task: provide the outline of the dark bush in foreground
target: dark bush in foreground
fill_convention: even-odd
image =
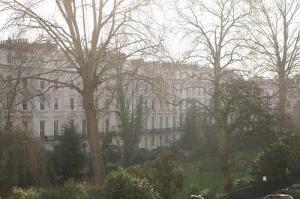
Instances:
[[[48,184],[48,180],[47,159],[45,151],[41,144],[39,140],[33,137],[30,132],[27,132],[19,129],[15,129],[10,132],[3,132],[1,129],[0,136],[0,195],[5,198],[11,191],[14,186],[25,188],[31,186],[45,186]]]
[[[206,199],[215,199],[216,198],[216,194],[217,190],[215,189],[205,189],[203,190],[202,190],[200,195]]]
[[[184,177],[181,171],[178,169],[171,153],[167,151],[162,151],[155,160],[148,161],[144,163],[144,164],[140,166],[132,167],[131,170],[136,173],[140,176],[144,176],[152,183],[154,187],[158,192],[164,199],[179,199],[183,198],[183,183]]]
[[[27,189],[15,188],[12,195],[10,199],[100,199],[101,197],[100,190],[86,183],[82,183],[73,181],[68,181],[70,182],[66,182],[63,186],[48,188],[49,189],[33,188]]]
[[[62,181],[65,181],[71,179],[79,179],[83,177],[84,175],[84,165],[85,157],[82,151],[80,150],[82,149],[79,137],[77,135],[76,128],[68,125],[64,127],[64,135],[62,136],[62,140],[56,145],[52,155],[52,161],[56,178]]]
[[[293,137],[286,138],[282,138],[277,142],[271,145],[260,154],[257,157],[253,164],[252,177],[258,181],[261,181],[262,177],[265,176],[270,180],[279,178],[285,176],[290,173],[294,173],[300,170],[300,150],[299,143],[297,139]]]
[[[161,198],[158,193],[154,190],[152,185],[145,179],[139,178],[128,173],[126,170],[122,169],[117,169],[119,170],[113,172],[108,175],[106,181],[104,185],[104,198],[107,199],[159,199]]]

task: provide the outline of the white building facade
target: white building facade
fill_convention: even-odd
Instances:
[[[1,98],[3,111],[9,108],[10,112],[2,111],[2,118],[10,117],[9,125],[20,127],[32,131],[36,136],[40,136],[44,141],[54,141],[62,135],[63,126],[68,123],[77,127],[78,132],[82,138],[87,138],[87,124],[81,96],[76,90],[37,78],[33,80],[30,77],[33,72],[45,66],[51,68],[50,64],[58,65],[53,59],[56,55],[55,53],[58,49],[53,45],[48,43],[33,45],[29,44],[26,40],[23,39],[19,40],[7,40],[0,43],[1,68],[0,72],[1,76],[3,91]],[[139,147],[151,150],[160,147],[167,146],[181,138],[185,115],[190,106],[191,101],[196,100],[207,106],[211,104],[211,98],[213,90],[211,83],[204,78],[199,83],[199,77],[207,75],[212,72],[209,67],[200,67],[195,64],[182,64],[150,62],[146,62],[142,60],[128,60],[123,63],[127,67],[131,68],[139,67],[140,73],[148,78],[146,81],[140,81],[129,79],[126,80],[129,86],[132,104],[136,104],[139,96],[143,96],[143,127],[140,131],[140,138]],[[100,88],[95,95],[95,106],[98,111],[97,116],[98,131],[102,134],[120,131],[120,120],[117,112],[119,108],[118,97],[111,95]],[[275,87],[269,87],[270,82],[264,79],[262,86],[266,94],[271,95]],[[293,93],[289,99],[289,111],[291,111],[294,104],[298,102],[298,94]],[[28,51],[30,55],[26,56],[26,60],[22,61],[21,56]],[[115,80],[110,81],[104,85],[108,87],[115,84]],[[15,95],[9,98],[11,91],[16,91]],[[75,81],[71,78],[65,81]],[[46,62],[52,58],[51,62]]]

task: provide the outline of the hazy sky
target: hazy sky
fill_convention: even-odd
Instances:
[[[191,44],[186,40],[181,40],[183,33],[176,25],[175,20],[176,22],[176,15],[174,10],[172,10],[173,6],[172,5],[176,1],[180,1],[179,5],[182,6],[188,2],[192,2],[192,0],[162,0],[158,1],[158,5],[155,5],[148,9],[149,13],[157,23],[157,27],[163,26],[167,28],[166,46],[167,46],[169,51],[173,57],[178,58],[184,52],[191,48]],[[56,14],[54,5],[53,0],[42,0],[44,1],[40,6],[38,10],[39,13],[47,18],[52,18],[56,20],[60,21],[59,15]],[[212,16],[208,17],[206,16],[201,16],[202,22],[205,26],[209,26],[213,19]],[[9,13],[3,11],[0,15],[0,25],[2,26],[7,21],[7,17]],[[2,39],[7,39],[8,36],[15,37],[11,36],[12,32],[3,33],[2,31],[1,35]],[[211,0],[202,0],[207,3],[211,5]],[[268,1],[273,3],[273,0]],[[295,20],[299,22],[299,19]]]
[[[163,26],[167,28],[167,36],[166,41],[169,48],[168,48],[172,55],[175,56],[179,55],[182,52],[185,45],[180,42],[180,39],[182,36],[178,30],[176,30],[174,20],[174,11],[171,10],[170,2],[168,0],[164,0],[159,2],[159,4],[155,5],[150,9],[148,9],[150,16],[157,22],[158,26]],[[55,14],[57,9],[54,4],[52,0],[42,0],[44,1],[39,8],[38,12],[47,18],[54,18],[58,19],[59,14]],[[7,21],[10,14],[9,12],[0,12],[0,27],[2,27]],[[14,32],[5,30],[0,32],[0,36],[2,40],[6,39],[11,36],[12,38],[16,37]]]

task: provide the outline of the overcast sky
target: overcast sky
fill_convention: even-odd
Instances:
[[[183,36],[183,32],[176,28],[175,17],[175,11],[171,9],[174,7],[172,5],[176,0],[162,0],[157,2],[160,5],[155,5],[150,8],[149,11],[150,14],[157,23],[158,26],[165,26],[167,29],[167,33],[166,44],[171,55],[175,58],[179,58],[182,53],[188,50],[192,46],[185,40],[180,40]],[[58,14],[56,14],[54,2],[53,0],[42,0],[45,2],[40,5],[38,12],[47,18],[53,18],[59,21],[60,19]],[[8,19],[7,16],[10,14],[7,12],[2,12],[0,15],[0,25],[3,26]],[[2,39],[7,39],[8,36],[15,37],[11,31],[7,32],[0,32]],[[211,17],[202,16],[202,21],[208,27],[210,22],[213,22]],[[180,2],[179,5],[183,6],[186,2],[190,2],[193,0],[178,0]],[[202,0],[209,4],[210,0]],[[273,1],[270,0],[269,2]],[[299,21],[299,19],[296,20]]]

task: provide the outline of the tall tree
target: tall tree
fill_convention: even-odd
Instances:
[[[143,120],[143,96],[136,96],[136,94],[129,95],[134,97],[128,100],[128,95],[125,95],[126,93],[129,94],[124,90],[127,88],[123,87],[118,89],[118,93],[119,104],[120,102],[118,114],[120,118],[120,136],[123,142],[123,157],[124,163],[127,167],[131,162],[133,153],[138,149],[139,139],[139,133],[142,128]]]
[[[81,146],[79,138],[76,134],[76,130],[74,126],[70,125],[68,125],[64,127],[64,133],[62,139],[58,145],[56,145],[53,154],[53,158],[54,168],[57,175],[64,180],[75,179],[79,179],[83,177],[84,155],[82,151],[81,150]]]
[[[189,109],[186,115],[183,127],[184,134],[181,138],[180,142],[183,148],[192,151],[196,151],[199,149],[203,146],[203,142],[202,141],[204,137],[203,133],[202,135],[203,124],[200,111],[199,111],[197,106],[193,105],[189,108]]]
[[[82,97],[87,120],[88,139],[89,143],[94,179],[96,183],[102,184],[106,174],[103,161],[103,157],[101,149],[101,137],[97,130],[97,121],[96,117],[97,113],[94,103],[94,94],[98,87],[106,87],[104,83],[112,79],[114,76],[111,69],[116,64],[130,56],[149,53],[153,53],[160,44],[161,40],[159,36],[154,38],[154,36],[151,32],[151,22],[143,14],[144,8],[151,2],[147,0],[141,0],[137,1],[131,0],[101,0],[97,1],[93,0],[85,0],[71,1],[73,0],[40,1],[2,0],[1,3],[4,9],[12,12],[11,18],[7,25],[13,27],[25,27],[29,33],[33,30],[36,35],[39,29],[43,33],[38,35],[38,39],[49,39],[57,44],[62,55],[56,58],[58,65],[53,64],[42,72],[31,76],[33,78],[59,84],[61,86],[71,87],[79,93]],[[41,10],[46,5],[53,9],[54,16],[47,17]],[[126,53],[126,56],[119,56],[121,52]]]
[[[300,2],[293,0],[284,0],[266,1],[258,0],[253,4],[254,8],[254,12],[251,16],[249,24],[251,24],[248,32],[250,36],[247,41],[252,51],[256,56],[257,61],[265,70],[274,74],[276,80],[275,85],[278,98],[278,103],[277,108],[279,115],[278,121],[281,133],[287,133],[287,120],[286,107],[287,97],[289,90],[289,82],[293,74],[299,65],[300,63],[300,27],[297,20],[299,16]]]
[[[206,107],[206,110],[210,111],[214,119],[214,125],[217,133],[218,143],[218,149],[224,176],[224,186],[226,191],[230,191],[232,184],[232,180],[230,171],[232,164],[232,153],[230,137],[226,129],[228,125],[227,118],[223,114],[222,84],[227,81],[224,77],[228,74],[230,68],[238,64],[242,66],[243,57],[241,54],[239,42],[242,38],[240,38],[243,25],[242,22],[250,13],[249,3],[239,0],[225,0],[221,1],[217,0],[209,1],[195,0],[193,1],[176,3],[176,10],[178,17],[178,24],[185,32],[185,36],[192,45],[187,54],[190,59],[198,61],[202,64],[211,66],[212,70],[209,74],[204,77],[200,76],[195,78],[208,81],[212,84],[212,91],[206,91],[212,97],[212,102],[210,107],[204,104],[200,104]]]

